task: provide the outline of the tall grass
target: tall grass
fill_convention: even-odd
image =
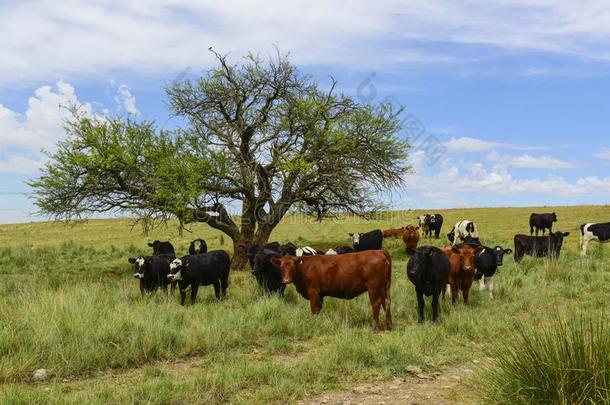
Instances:
[[[510,340],[502,341],[502,346],[499,350],[497,364],[489,370],[484,389],[487,401],[495,403],[520,403],[524,404],[537,403],[562,404],[610,404],[610,323],[607,318],[594,320],[573,316],[567,320],[557,319],[545,325],[519,327]]]

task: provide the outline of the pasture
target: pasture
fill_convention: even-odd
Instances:
[[[190,240],[203,237],[211,249],[231,249],[230,240],[205,225],[194,225],[180,237],[173,225],[144,236],[128,219],[96,220],[75,227],[54,223],[34,223],[0,226],[0,403],[130,402],[159,403],[245,403],[292,402],[371,378],[384,380],[409,375],[408,366],[415,365],[428,372],[463,364],[488,363],[513,338],[516,327],[537,328],[578,314],[595,320],[610,318],[610,254],[603,245],[591,243],[587,259],[578,257],[579,224],[610,220],[610,206],[578,207],[431,210],[445,216],[441,240],[422,239],[420,245],[444,246],[446,234],[457,220],[470,219],[477,223],[483,244],[513,248],[514,233],[529,234],[529,213],[555,211],[559,219],[553,229],[570,232],[558,261],[527,258],[518,266],[509,254],[496,275],[493,301],[474,284],[469,304],[451,305],[448,298],[441,303],[441,324],[418,327],[415,293],[405,274],[407,258],[401,239],[383,241],[393,258],[392,303],[394,331],[374,333],[370,326],[371,309],[366,294],[350,302],[327,298],[319,316],[311,316],[308,303],[289,285],[284,299],[264,296],[249,271],[232,272],[227,298],[221,302],[214,300],[212,287],[201,287],[196,305],[181,307],[177,295],[169,298],[160,293],[142,298],[127,258],[150,251],[146,243],[154,239],[171,240],[179,256],[186,253]],[[349,243],[348,232],[397,227],[414,222],[420,212],[388,212],[369,222],[349,216],[320,223],[298,216],[287,216],[270,239],[323,249]],[[481,368],[447,396],[460,403],[479,396],[478,387],[487,377]],[[50,377],[46,382],[32,383],[32,371],[38,368],[49,369]],[[430,305],[427,299],[426,320],[430,319]]]

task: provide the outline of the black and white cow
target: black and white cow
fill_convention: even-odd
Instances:
[[[451,232],[447,234],[448,239],[452,244],[454,246],[458,244],[460,240],[463,241],[468,237],[473,238],[470,240],[478,240],[479,238],[478,228],[474,222],[469,220],[464,220],[455,224],[455,225]]]
[[[156,240],[148,244],[148,246],[153,248],[153,255],[168,254],[174,254],[175,256],[175,251],[173,245],[168,241],[162,241]]]
[[[544,257],[548,256],[552,258],[559,258],[560,253],[564,238],[569,236],[569,232],[556,232],[546,236],[537,236],[515,235],[514,239],[515,249],[514,256],[515,262],[519,263],[525,255],[528,255],[536,257]]]
[[[425,237],[430,237],[434,234],[435,239],[439,239],[440,234],[444,220],[443,215],[436,213],[438,214],[426,214],[419,217],[420,228],[422,229]]]
[[[494,248],[488,247],[484,247],[484,250],[475,256],[475,266],[476,270],[475,279],[479,280],[479,290],[482,291],[487,288],[490,298],[493,298],[493,278],[499,266],[503,266],[503,258],[505,254],[512,254],[512,248],[505,249],[500,246],[495,246]]]
[[[306,247],[297,248],[295,254],[297,257],[308,256],[318,255],[318,252],[313,248],[308,246],[304,246]]]
[[[419,324],[424,324],[424,307],[425,305],[424,296],[432,296],[433,321],[438,322],[439,306],[439,296],[442,289],[447,283],[450,271],[450,264],[449,260],[443,251],[435,247],[426,246],[415,249],[411,248],[407,248],[407,253],[411,256],[407,265],[407,274],[408,278],[415,287],[418,304],[418,320]]]
[[[555,212],[551,213],[539,214],[533,213],[531,214],[529,224],[530,222],[530,236],[534,235],[534,229],[537,237],[541,229],[543,237],[547,228],[550,235],[552,232],[553,223],[557,221],[557,217]]]
[[[340,246],[338,247],[332,248],[328,250],[325,254],[326,255],[340,255],[348,253],[352,253],[355,252],[354,248],[349,246]]]
[[[133,265],[135,270],[134,277],[140,281],[140,290],[142,293],[149,292],[153,292],[160,288],[167,290],[167,287],[170,282],[167,277],[170,271],[170,260],[169,256],[140,256],[140,257],[128,259],[129,263]]]
[[[356,252],[359,252],[367,250],[377,250],[382,249],[383,238],[383,234],[381,230],[377,229],[366,233],[351,233],[349,234],[353,241],[353,247]]]
[[[189,247],[189,254],[192,255],[206,253],[208,249],[206,241],[203,239],[196,239],[191,242],[191,243]]]
[[[586,256],[588,244],[591,241],[597,241],[601,243],[605,243],[610,241],[610,223],[588,223],[580,225],[581,233],[581,239],[580,244],[581,256]]]
[[[216,297],[220,301],[226,294],[230,269],[230,258],[227,252],[222,250],[217,250],[197,255],[188,255],[174,260],[170,263],[168,279],[173,281],[177,281],[180,289],[181,305],[185,305],[186,292],[190,285],[191,290],[191,305],[195,302],[199,286],[213,285]]]
[[[281,296],[283,296],[286,285],[282,283],[282,276],[280,267],[271,262],[271,258],[276,257],[274,258],[282,259],[283,254],[276,250],[268,249],[261,249],[256,255],[254,259],[254,264],[252,272],[259,284],[267,294],[277,293]]]

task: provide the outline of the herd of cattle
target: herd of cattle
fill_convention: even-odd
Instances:
[[[480,242],[477,225],[470,220],[459,221],[446,236],[451,244],[442,249],[432,246],[418,246],[421,236],[439,239],[443,221],[442,214],[427,214],[417,218],[418,226],[350,234],[353,246],[338,246],[320,254],[312,247],[298,247],[293,244],[268,243],[263,246],[240,245],[241,253],[247,256],[253,275],[266,293],[277,293],[282,297],[287,284],[293,283],[298,293],[310,302],[312,313],[317,314],[321,309],[324,297],[351,299],[368,292],[373,312],[373,328],[378,329],[380,309],[384,308],[387,329],[392,326],[390,289],[391,285],[392,261],[390,254],[382,248],[384,238],[401,238],[410,257],[407,266],[407,276],[416,289],[419,323],[424,324],[424,296],[432,296],[433,321],[439,321],[439,295],[444,296],[449,288],[452,303],[456,303],[460,290],[464,301],[468,303],[469,291],[475,279],[479,281],[480,290],[488,289],[489,297],[493,299],[493,278],[505,255],[513,253],[513,250],[500,246],[488,247]],[[141,292],[150,292],[170,286],[172,293],[178,284],[181,298],[181,305],[185,305],[186,293],[190,288],[191,304],[195,301],[199,286],[213,285],[217,300],[223,299],[227,291],[231,260],[228,253],[223,250],[208,251],[206,242],[201,238],[191,242],[188,255],[178,258],[170,242],[155,241],[148,244],[153,250],[152,255],[128,259],[136,270],[134,277],[140,280]],[[557,222],[556,213],[546,214],[532,214],[530,218],[530,235],[519,234],[514,236],[514,259],[518,263],[526,256],[558,258],[567,232],[552,232],[553,223]],[[585,256],[589,241],[610,242],[610,223],[587,223],[580,226],[581,255]]]

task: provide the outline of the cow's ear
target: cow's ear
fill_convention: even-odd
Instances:
[[[453,246],[451,249],[453,253],[458,254],[458,255],[462,253],[460,251],[457,247]]]
[[[420,228],[420,226],[418,226],[414,229],[417,230],[421,229]]]
[[[481,246],[480,246],[475,249],[475,254],[478,255],[484,252],[485,251],[485,247]]]
[[[304,261],[303,258],[301,258],[297,261],[297,265],[301,265],[303,262]]]
[[[151,243],[146,244],[150,247],[153,247],[153,244]]]
[[[352,235],[353,237],[353,233],[349,233],[350,238]]]
[[[277,266],[280,266],[281,262],[281,259],[275,257],[271,257],[270,259],[271,263]]]
[[[569,236],[571,234],[568,232],[564,232],[562,235],[565,237]]]
[[[405,250],[407,254],[411,256],[415,254],[416,252],[416,250],[410,247],[406,247]]]
[[[136,261],[136,259],[134,258],[129,258],[128,261],[129,263],[134,264]]]
[[[513,252],[512,249],[508,248],[509,249],[505,249],[504,252],[506,254],[511,254]]]

